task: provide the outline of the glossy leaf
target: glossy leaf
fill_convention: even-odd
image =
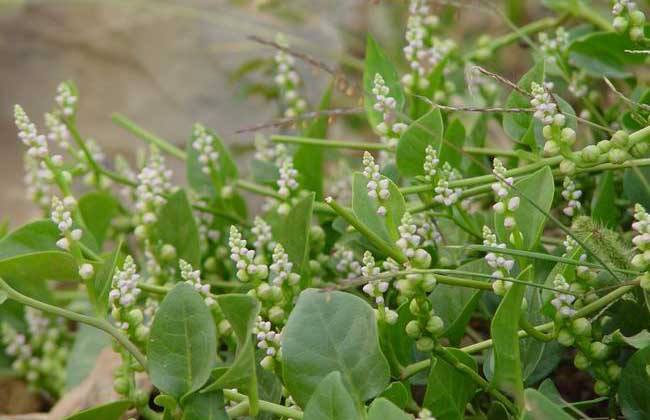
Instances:
[[[533,117],[531,113],[522,112],[524,113],[506,113],[503,117],[503,126],[504,130],[509,137],[516,142],[527,144],[535,149],[533,126]],[[545,70],[543,61],[540,61],[520,79],[517,85],[526,92],[530,92],[532,81],[541,84],[544,80]],[[513,108],[530,108],[530,98],[515,90],[513,90],[508,97],[506,103],[506,107]]]
[[[393,244],[399,238],[398,227],[401,223],[401,219],[406,209],[405,201],[397,186],[393,182],[389,180],[389,188],[390,196],[388,200],[383,204],[388,212],[383,216],[378,215],[379,201],[368,196],[367,183],[367,178],[361,173],[355,172],[353,176],[353,184],[352,207],[353,211],[357,218],[388,243]],[[384,180],[389,178],[382,177]]]
[[[0,242],[0,276],[25,281],[40,279],[66,281],[79,281],[77,262],[70,253],[64,252],[56,246],[56,241],[60,238],[58,229],[54,223],[48,220],[39,220],[22,226],[4,237]]]
[[[302,292],[282,334],[283,374],[286,386],[298,404],[303,405],[307,402],[319,383],[329,372],[337,371],[341,372],[345,386],[363,401],[378,395],[385,388],[389,381],[389,366],[379,347],[376,322],[376,318],[371,307],[359,297],[343,292],[323,292],[312,288]]]
[[[619,329],[603,337],[603,342],[607,344],[627,345],[636,349],[641,349],[650,346],[650,332],[646,329],[640,331],[636,334],[631,336],[627,336],[623,335]]]
[[[437,420],[463,420],[467,403],[471,400],[474,395],[477,385],[468,375],[458,370],[453,366],[442,359],[433,357],[426,392],[424,399],[423,406],[429,409]],[[475,371],[477,371],[477,365],[475,360],[469,355],[457,349],[451,348],[446,349],[458,360]]]
[[[183,400],[183,409],[182,420],[227,420],[230,418],[226,412],[224,400],[222,392],[216,391],[217,392],[203,393],[193,393]]]
[[[191,205],[188,200],[184,190],[179,190],[168,197],[166,202],[161,209],[155,229],[158,238],[165,244],[170,244],[175,247],[177,258],[184,260],[196,267],[200,265],[200,250],[199,235]]]
[[[447,337],[452,343],[457,344],[461,338],[465,335],[465,331],[473,313],[476,308],[484,291],[475,289],[459,287],[450,285],[438,284],[428,298],[432,303],[432,307],[435,308],[436,314],[441,317],[444,322],[444,326],[443,336]],[[486,274],[490,274],[494,271],[486,264],[484,259],[479,259],[459,266],[457,270]],[[485,277],[475,277],[472,279],[480,281],[486,281]],[[466,278],[473,278],[469,276]]]
[[[425,150],[430,144],[440,154],[442,145],[443,133],[443,122],[439,109],[434,109],[410,124],[408,128],[401,136],[398,143],[396,153],[396,159],[397,167],[401,175],[405,177],[412,177],[424,174],[423,166],[425,159]]]
[[[97,315],[101,317],[106,317],[107,315],[109,302],[108,301],[111,288],[113,275],[120,259],[121,241],[112,253],[105,257],[104,260],[92,281],[92,285],[89,289],[90,296]]]
[[[525,402],[524,411],[522,415],[522,420],[546,420],[550,419],[557,420],[572,420],[573,417],[564,412],[562,408],[554,403],[537,390],[531,389],[526,389],[524,393]]]
[[[84,410],[78,413],[68,417],[64,420],[119,420],[131,405],[132,403],[127,400],[118,400],[112,402]]]
[[[650,416],[650,400],[648,396],[650,392],[650,346],[647,346],[642,349],[635,352],[627,362],[622,371],[618,393],[621,409],[625,418],[629,420],[637,420],[648,419]]]
[[[299,145],[295,151],[293,157],[294,165],[301,178],[300,182],[302,188],[315,193],[315,200],[323,201],[323,159],[324,149],[320,147],[308,145]],[[314,120],[304,131],[304,136],[312,138],[317,138],[322,139],[326,138],[329,121],[329,115],[322,115]],[[324,94],[319,105],[319,110],[327,110],[330,106],[332,90],[332,85],[330,85]]]
[[[78,207],[85,225],[92,234],[100,248],[106,237],[107,232],[111,225],[113,218],[118,214],[120,202],[112,195],[106,192],[100,192],[94,191],[83,195],[78,201]]]
[[[524,196],[535,202],[538,206],[547,213],[549,212],[552,204],[554,193],[554,180],[553,175],[549,167],[545,167],[518,181],[514,184],[518,191],[511,189],[509,191],[512,196]],[[514,213],[517,226],[523,235],[524,250],[532,250],[538,246],[546,220],[546,214],[541,212],[527,200],[521,197],[519,207]],[[508,243],[509,232],[506,231],[503,225],[504,215],[495,213],[495,226],[496,232],[501,242]]]
[[[203,299],[191,286],[185,283],[179,283],[168,293],[157,311],[152,324],[147,349],[147,356],[149,363],[149,373],[151,381],[158,389],[177,398],[200,388],[208,379],[211,367],[216,355],[216,332],[212,316]]]
[[[569,60],[574,66],[583,70],[588,74],[595,77],[600,78],[604,76],[615,78],[624,78],[628,77],[632,74],[626,70],[626,65],[638,65],[644,62],[645,56],[641,54],[629,54],[624,51],[637,49],[636,43],[632,42],[627,34],[620,34],[613,32],[600,32],[586,35],[574,41],[569,48]]]
[[[386,419],[397,420],[410,420],[413,418],[386,398],[376,398],[370,406],[368,412],[368,420],[382,420]]]
[[[348,419],[352,420],[361,418],[357,410],[358,403],[343,383],[340,372],[334,370],[324,378],[318,385],[306,406],[304,414],[304,420],[339,420]]]
[[[206,386],[203,392],[221,389],[229,387],[247,388],[251,383],[251,379],[255,377],[256,366],[254,348],[251,339],[253,330],[260,308],[259,302],[252,296],[240,294],[227,294],[217,296],[217,302],[221,310],[233,329],[237,342],[237,353],[231,365],[227,367],[226,371],[213,382]]]
[[[394,98],[396,102],[396,111],[402,111],[404,104],[404,95],[399,78],[398,74],[393,65],[386,57],[384,52],[374,38],[370,35],[368,35],[365,53],[365,60],[363,78],[364,105],[368,119],[373,129],[383,120],[382,114],[374,109],[375,98],[372,92],[374,85],[375,74],[380,74],[383,78],[386,85],[389,89],[389,96]]]
[[[624,195],[634,203],[641,203],[646,209],[650,209],[650,167],[633,167],[625,170],[624,174],[623,187]]]
[[[294,266],[293,270],[297,273],[304,274],[307,268],[309,253],[309,233],[311,225],[314,197],[314,192],[303,198],[294,205],[287,215],[285,221],[282,225],[279,239]]]
[[[521,307],[526,288],[525,284],[513,283],[511,287],[505,294],[492,320],[490,329],[493,342],[494,354],[494,373],[491,382],[500,389],[512,396],[519,402],[523,402],[523,388],[522,365],[520,357],[519,323]]]
[[[594,220],[595,221],[611,228],[618,224],[618,210],[615,204],[616,193],[614,187],[614,173],[611,171],[607,171],[600,176],[598,182],[591,204],[591,215]]]
[[[406,387],[402,382],[393,382],[381,393],[379,397],[383,398],[390,401],[398,407],[403,409],[409,401],[410,396],[409,392]]]

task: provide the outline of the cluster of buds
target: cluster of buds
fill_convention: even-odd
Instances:
[[[425,250],[421,248],[422,238],[417,232],[418,228],[413,218],[409,212],[405,212],[402,217],[400,225],[398,229],[400,237],[396,242],[397,245],[408,259],[412,267],[421,269],[428,268],[431,262],[431,255]]]
[[[432,35],[439,22],[438,16],[432,15],[430,6],[421,0],[411,0],[409,8],[409,16],[407,24],[406,37],[407,45],[402,49],[412,72],[403,76],[402,81],[407,91],[418,90],[423,90],[429,87],[429,77],[435,68],[450,51],[454,45],[452,41],[442,41]]]
[[[67,118],[72,117],[75,115],[77,103],[78,99],[70,84],[66,82],[58,84],[57,93],[55,97],[55,101],[59,110],[63,116]]]
[[[572,217],[576,215],[580,211],[581,207],[581,202],[579,201],[582,195],[582,191],[578,189],[574,181],[569,177],[565,177],[563,183],[563,189],[561,193],[562,197],[567,201],[567,206],[562,210],[565,215]]]
[[[265,321],[259,316],[254,330],[257,340],[257,347],[265,352],[265,357],[261,360],[260,365],[267,370],[272,371],[276,362],[281,362],[282,355],[281,348],[281,332],[273,331],[271,322]]]
[[[305,111],[307,104],[305,100],[301,98],[297,91],[301,83],[301,78],[294,68],[295,64],[295,58],[283,50],[278,50],[274,58],[277,66],[277,74],[274,81],[280,90],[282,96],[282,100],[286,107],[284,116],[290,118],[299,115]],[[280,33],[277,37],[276,42],[284,48],[288,47],[286,40]]]
[[[390,198],[389,180],[381,175],[379,165],[375,163],[373,156],[369,152],[365,151],[363,158],[363,163],[364,167],[363,174],[368,180],[367,185],[368,195],[371,199],[375,199],[380,203],[376,213],[381,216],[385,216],[387,210],[383,203]]]
[[[216,169],[218,165],[219,154],[216,148],[216,141],[214,136],[208,132],[204,126],[200,124],[195,124],[193,128],[193,137],[192,148],[198,152],[198,160],[201,166],[201,171],[207,175],[211,174],[211,171]]]
[[[382,142],[388,146],[389,150],[395,150],[401,134],[409,127],[405,124],[397,121],[397,110],[396,112],[397,103],[394,97],[389,96],[390,90],[380,73],[375,74],[372,92],[375,96],[375,102],[373,108],[377,111],[382,113],[382,121],[375,128],[380,135]]]
[[[334,251],[332,256],[334,261],[336,261],[335,269],[337,274],[343,278],[351,279],[359,277],[361,274],[361,263],[357,260],[353,250],[338,243],[334,247]]]
[[[57,323],[37,310],[27,307],[25,311],[25,319],[27,326],[27,333],[20,333],[7,323],[2,324],[2,341],[5,346],[5,353],[13,359],[12,368],[25,378],[30,389],[35,391],[45,389],[57,397],[65,382],[65,368],[68,352],[68,342],[62,321],[57,319]]]
[[[411,313],[416,319],[409,321],[406,326],[405,330],[408,336],[416,340],[416,347],[418,351],[425,352],[431,351],[435,344],[435,338],[443,332],[444,328],[444,322],[440,317],[436,315],[428,298],[424,294],[410,300],[409,309]]]
[[[634,217],[635,221],[632,225],[632,229],[637,233],[632,240],[635,248],[638,252],[632,259],[631,265],[642,271],[648,271],[650,268],[650,216],[642,205],[637,203],[634,209]],[[649,276],[643,276],[641,284],[646,289],[650,288],[650,279],[644,279]]]
[[[136,223],[135,233],[137,237],[143,239],[147,237],[149,229],[157,220],[157,213],[159,209],[166,201],[165,196],[172,191],[171,177],[173,172],[166,167],[164,158],[156,147],[152,147],[150,151],[150,158],[148,164],[144,167],[138,175],[138,185],[136,189],[136,201],[135,205],[136,211]]]
[[[591,268],[585,265],[580,265],[576,267],[576,277],[570,284],[570,291],[575,294],[581,296],[573,302],[573,307],[578,308],[591,301],[597,299],[597,294],[593,293],[587,293],[592,289],[596,282],[597,272]],[[568,235],[563,242],[566,251],[561,255],[565,258],[578,259],[581,263],[585,263],[589,256],[585,253],[577,253],[581,246],[572,238]]]
[[[637,157],[643,157],[650,148],[647,142],[632,142],[627,132],[623,130],[619,130],[612,135],[611,139],[599,141],[596,145],[588,145],[581,151],[579,157],[583,164],[592,165],[607,162],[614,164],[620,164],[626,161],[630,155]]]
[[[273,241],[272,232],[272,228],[263,218],[256,216],[253,223],[253,228],[252,226],[251,231],[254,236],[254,240],[253,244],[255,248],[257,254],[261,256],[274,249],[275,245],[275,241]]]
[[[111,290],[109,293],[109,303],[111,307],[111,315],[117,326],[131,337],[132,337],[139,343],[144,343],[148,336],[149,331],[147,326],[144,325],[144,314],[136,305],[138,297],[141,293],[141,289],[137,287],[140,278],[134,261],[131,256],[127,256],[124,261],[122,269],[116,268],[115,272],[112,279]]]
[[[271,273],[270,278],[272,285],[279,287],[284,287],[288,286],[292,287],[298,284],[300,280],[300,275],[292,272],[293,264],[289,260],[288,254],[285,251],[284,247],[278,243],[273,250],[272,263],[269,268]]]
[[[66,125],[61,120],[56,113],[45,113],[45,124],[48,130],[48,134],[47,136],[48,140],[54,142],[62,149],[75,154],[77,152],[71,147],[70,142],[71,135]]]
[[[208,247],[209,241],[218,241],[221,236],[221,232],[213,226],[215,216],[211,213],[198,210],[194,212],[197,223],[197,227],[201,243],[202,249],[206,249]],[[209,207],[206,200],[196,200],[200,204]]]
[[[556,63],[557,57],[561,57],[566,51],[569,45],[569,33],[562,27],[556,28],[555,38],[550,37],[547,33],[541,33],[537,36],[540,43],[540,49],[547,63],[552,64]]]
[[[386,308],[384,296],[389,287],[389,283],[385,279],[377,278],[381,272],[381,268],[376,266],[375,260],[371,252],[365,251],[362,262],[363,262],[363,267],[361,268],[362,276],[369,280],[362,288],[363,292],[373,298],[378,308],[378,319],[383,320],[390,324],[394,324],[397,320],[398,316],[396,312]]]
[[[287,154],[284,154],[279,163],[279,178],[276,182],[278,187],[278,194],[285,200],[289,198],[292,191],[295,191],[299,187],[299,183],[297,181],[298,171],[294,167],[293,158]]]
[[[571,294],[565,293],[570,291],[570,286],[562,274],[557,274],[553,281],[553,285],[556,290],[554,298],[551,300],[551,304],[555,307],[559,316],[564,317],[572,317],[576,312],[572,305],[575,300],[575,296]]]
[[[193,289],[203,296],[205,304],[210,308],[215,306],[216,302],[210,293],[210,286],[207,284],[203,284],[201,280],[201,270],[193,270],[192,266],[184,260],[180,258],[179,263],[181,278],[188,284],[193,287]]]
[[[234,225],[230,227],[229,243],[231,260],[235,262],[237,271],[236,275],[239,280],[243,282],[265,280],[268,276],[268,268],[265,264],[261,264],[256,263],[255,258],[256,254],[254,250],[247,248],[247,241],[243,239],[241,233]]]
[[[25,155],[24,160],[25,173],[24,180],[28,198],[44,210],[49,209],[51,201],[52,188],[51,187],[53,173],[41,162],[41,164],[36,160],[28,155]]]
[[[72,229],[73,226],[72,213],[76,208],[77,204],[73,196],[68,196],[61,200],[56,196],[52,198],[51,214],[50,218],[56,225],[63,237],[56,242],[56,245],[60,248],[66,250],[70,250],[72,244],[77,242],[82,238],[83,232],[82,230],[78,228]]]
[[[511,271],[514,266],[514,260],[510,260],[492,251],[487,253],[484,258],[488,265],[495,270],[492,274],[492,276],[495,280],[493,281],[492,286],[494,293],[498,295],[504,295],[507,290],[512,286],[512,282],[502,279],[509,276]],[[506,249],[506,243],[499,243],[495,234],[487,226],[483,226],[483,244],[486,246]]]
[[[445,162],[442,167],[437,176],[436,186],[434,188],[435,195],[433,200],[446,206],[451,206],[460,200],[462,193],[462,188],[453,188],[450,186],[450,182],[460,179],[461,177],[460,173],[447,162]]]
[[[501,160],[495,158],[493,164],[493,173],[497,181],[490,185],[494,193],[496,202],[493,206],[495,212],[504,216],[503,226],[508,230],[514,229],[516,225],[516,220],[513,213],[520,207],[520,197],[511,195],[511,188],[514,182],[514,177],[507,177],[507,171]]]
[[[414,223],[417,225],[417,234],[422,238],[421,247],[430,247],[434,246],[442,241],[442,236],[432,219],[431,215],[426,212],[420,212],[413,216]]]
[[[440,161],[437,152],[432,145],[428,145],[425,150],[425,160],[423,165],[424,175],[425,182],[432,183],[435,181],[439,163]]]
[[[575,70],[571,72],[571,77],[568,88],[575,98],[582,98],[588,94],[588,78],[587,73],[583,70]]]
[[[545,125],[555,125],[561,127],[565,126],[565,118],[563,114],[559,113],[557,104],[552,97],[550,92],[553,87],[553,83],[547,82],[540,84],[532,81],[531,86],[531,105],[535,108],[534,117],[540,120]]]
[[[18,136],[24,145],[28,147],[27,155],[33,158],[41,160],[46,158],[48,155],[48,145],[46,136],[38,133],[35,124],[31,122],[28,116],[20,105],[15,105],[14,112],[15,123],[19,131]]]
[[[630,37],[634,41],[640,41],[645,38],[644,27],[646,19],[645,15],[642,11],[638,10],[635,2],[631,0],[616,0],[613,5],[612,9],[612,13],[615,17],[612,24],[615,30],[620,33],[628,32]]]

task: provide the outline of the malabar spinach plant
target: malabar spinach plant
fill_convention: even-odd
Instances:
[[[271,135],[258,134],[248,177],[215,130],[198,123],[189,129],[186,147],[178,147],[117,114],[114,121],[149,145],[134,165],[122,156],[112,161],[75,124],[83,103],[73,82],[61,83],[42,127],[17,104],[14,111],[19,139],[24,143],[27,192],[44,217],[1,235],[0,252],[3,345],[10,367],[35,390],[55,398],[75,383],[78,353],[94,328],[108,335],[122,362],[114,374],[115,401],[75,414],[68,419],[119,419],[125,413],[148,420],[237,418],[335,420],[572,419],[593,415],[632,419],[650,419],[650,126],[650,92],[642,77],[650,43],[644,14],[631,0],[615,0],[609,18],[582,0],[543,2],[554,15],[518,27],[504,17],[512,32],[458,44],[446,35],[463,3],[435,8],[424,0],[410,0],[404,27],[403,55],[394,60],[369,33],[362,70],[334,71],[290,46],[284,38],[264,42],[276,55],[264,65],[274,73],[272,93],[281,112],[278,120],[252,128]],[[529,46],[532,66],[514,83],[494,71],[501,49],[517,41]],[[325,69],[334,80],[317,107],[307,102],[297,60]],[[330,139],[327,131],[333,117],[353,120],[359,139]],[[183,161],[187,183],[178,186],[168,165],[169,160]],[[569,381],[588,399],[569,400],[559,384]],[[333,108],[334,101],[362,100],[363,108]],[[245,197],[264,197],[262,209],[249,210]],[[141,388],[135,375],[146,376],[155,389]]]

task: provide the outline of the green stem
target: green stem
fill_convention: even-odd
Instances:
[[[92,259],[97,262],[103,262],[103,259],[97,254],[80,241],[79,241],[77,242],[76,242],[79,246],[81,250],[84,254]]]
[[[281,143],[296,144],[316,146],[320,147],[337,148],[366,151],[377,150],[388,150],[388,147],[384,144],[380,143],[362,142],[344,141],[295,136],[281,135],[271,135],[271,141]]]
[[[265,196],[273,198],[280,200],[283,200],[283,197],[273,189],[260,185],[250,181],[244,180],[238,180],[235,182],[235,186],[240,189],[255,193],[259,195]]]
[[[249,404],[247,400],[245,400],[235,406],[234,407],[227,410],[227,413],[230,419],[234,419],[240,417],[244,417],[248,415],[249,413]]]
[[[39,301],[24,295],[11,288],[3,279],[0,279],[0,289],[5,291],[8,298],[27,306],[74,321],[86,324],[101,330],[109,334],[131,354],[146,371],[147,363],[145,356],[139,350],[124,334],[104,320],[80,314]]]
[[[144,129],[123,115],[117,113],[112,116],[112,121],[123,128],[132,133],[132,134],[148,143],[156,146],[160,149],[181,160],[186,160],[186,152],[169,142]]]
[[[63,121],[74,140],[77,145],[81,150],[92,169],[95,174],[97,180],[102,172],[103,172],[101,167],[97,161],[95,160],[87,146],[76,128],[75,124],[67,118],[62,118]]]
[[[572,319],[583,317],[598,311],[629,292],[637,286],[637,284],[622,286],[604,296],[581,308],[573,315]],[[430,366],[430,360],[423,360],[405,367],[402,371],[401,379],[405,379],[416,374],[420,371],[426,369]],[[492,347],[493,343],[492,338],[481,342],[460,348],[464,353],[472,354]],[[550,332],[554,327],[554,323],[550,322],[533,327],[540,332]],[[528,336],[527,331],[521,330],[518,333],[518,337],[521,338]]]
[[[333,199],[330,197],[326,197],[326,202],[336,213],[344,219],[360,233],[364,236],[379,249],[385,254],[391,257],[401,264],[407,262],[406,256],[396,247],[390,245],[363,223],[351,212],[343,207]]]
[[[263,400],[259,400],[259,409],[262,411],[278,415],[278,416],[289,417],[299,420],[303,418],[303,412],[292,408],[273,403]],[[229,389],[224,389],[223,392],[226,398],[232,401],[241,402],[248,401],[248,396]]]
[[[508,410],[514,414],[518,412],[517,408],[514,405],[507,397],[498,390],[492,386],[489,382],[468,366],[461,362],[448,350],[441,346],[437,346],[434,350],[434,354],[453,366],[453,367],[470,377],[475,382],[485,391],[501,402]]]
[[[568,12],[575,17],[584,19],[589,22],[596,26],[605,31],[613,31],[613,27],[611,23],[597,12],[593,7],[585,5],[582,1],[577,1],[572,3],[578,7],[571,7],[567,8]]]
[[[530,322],[527,318],[525,314],[521,315],[519,325],[521,329],[525,331],[527,335],[539,341],[545,342],[549,342],[555,339],[553,334],[545,334],[537,330]]]

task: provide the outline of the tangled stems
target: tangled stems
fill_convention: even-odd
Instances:
[[[639,285],[636,283],[623,285],[578,310],[570,319],[574,319],[587,316],[607,306],[635,288]],[[427,359],[407,366],[401,371],[401,378],[405,379],[414,375],[420,371],[426,369],[430,366],[431,361]],[[488,339],[459,349],[465,353],[472,354],[492,347],[493,343],[492,339]],[[533,327],[536,331],[542,333],[552,331],[554,327],[553,321]],[[522,338],[528,336],[528,333],[524,330],[520,330],[517,337]]]
[[[0,290],[4,291],[8,298],[27,306],[74,321],[86,324],[103,331],[110,335],[132,355],[145,370],[147,369],[147,362],[145,357],[131,341],[127,337],[105,320],[80,314],[39,301],[24,295],[13,289],[2,279],[0,279]]]
[[[266,401],[262,400],[259,400],[259,410],[275,414],[281,416],[299,420],[303,418],[303,412],[295,409]],[[232,390],[224,389],[223,393],[226,398],[230,400],[242,403],[248,403],[248,396],[244,395]],[[233,412],[229,410],[229,415],[232,416]],[[246,412],[248,412],[248,407],[246,407]]]

